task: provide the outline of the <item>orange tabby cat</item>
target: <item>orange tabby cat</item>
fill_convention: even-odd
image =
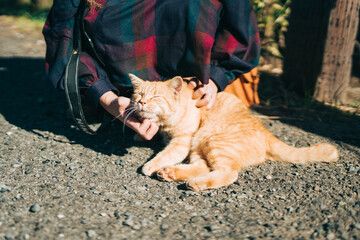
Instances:
[[[154,82],[144,81],[130,73],[130,78],[134,87],[134,93],[132,97],[132,104],[138,117],[147,118],[159,124],[161,128],[171,139],[168,145],[152,159],[143,166],[142,172],[149,176],[156,173],[158,178],[165,181],[178,181],[187,180],[187,188],[197,191],[228,185],[236,181],[239,171],[249,166],[260,164],[267,160],[275,160],[293,163],[318,162],[332,162],[338,160],[338,153],[336,148],[329,144],[316,144],[309,147],[297,148],[289,146],[278,139],[267,130],[260,121],[253,116],[238,98],[233,95],[224,92],[218,93],[215,104],[210,110],[195,107],[196,101],[192,99],[193,90],[188,87],[186,82],[180,76],[163,82]],[[189,164],[179,164],[189,155]]]

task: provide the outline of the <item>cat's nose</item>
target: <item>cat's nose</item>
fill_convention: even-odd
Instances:
[[[145,105],[147,101],[143,99],[138,102],[143,106]]]

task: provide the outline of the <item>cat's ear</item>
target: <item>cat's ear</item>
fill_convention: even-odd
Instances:
[[[140,86],[143,82],[143,80],[142,80],[133,74],[130,73],[128,74],[134,88],[136,88]]]
[[[182,88],[183,84],[183,78],[179,76],[172,78],[169,82],[169,86],[174,90],[175,94],[179,94]]]

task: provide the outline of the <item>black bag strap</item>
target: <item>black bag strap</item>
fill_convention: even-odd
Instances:
[[[105,65],[98,56],[90,39],[84,30],[83,21],[87,14],[89,10],[89,6],[84,2],[86,1],[81,1],[78,11],[75,18],[73,37],[73,50],[65,69],[64,84],[66,98],[70,109],[71,115],[78,128],[88,134],[93,135],[98,133],[104,130],[106,126],[108,126],[111,120],[105,113],[103,119],[101,126],[96,129],[91,128],[87,122],[83,110],[79,88],[78,77],[78,71],[80,56],[82,49],[82,31],[89,42],[90,47],[91,46],[93,53],[101,65]]]

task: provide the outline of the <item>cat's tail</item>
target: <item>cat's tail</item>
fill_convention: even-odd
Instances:
[[[267,152],[266,150],[267,159],[272,160],[294,163],[319,162],[333,162],[338,160],[338,152],[335,146],[329,144],[323,143],[316,144],[308,147],[304,147],[298,148],[290,146],[286,144],[270,133],[267,137]]]

